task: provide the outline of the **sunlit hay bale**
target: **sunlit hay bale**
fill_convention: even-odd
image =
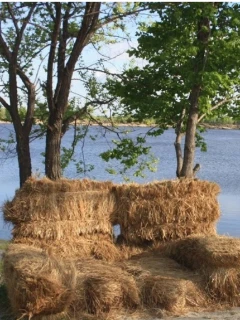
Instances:
[[[200,236],[192,236],[185,239],[174,242],[167,245],[166,249],[166,253],[180,263],[192,269],[219,268],[234,268],[232,267],[240,268],[240,239],[227,237],[223,236]]]
[[[240,269],[228,268],[219,268],[215,269],[208,269],[204,270],[204,275],[206,287],[206,290],[213,299],[217,301],[226,302],[232,306],[239,306],[240,302]]]
[[[64,240],[54,240],[36,239],[29,237],[24,237],[18,236],[13,239],[14,243],[30,245],[39,248],[43,249],[49,253],[64,259],[69,259],[76,260],[89,257],[94,257],[97,259],[109,261],[117,261],[122,260],[124,256],[117,246],[112,242],[111,238],[107,235],[97,234],[88,236],[72,237],[65,238]]]
[[[130,226],[126,229],[122,229],[122,235],[126,244],[135,244],[141,246],[141,245],[150,246],[159,242],[164,242],[172,240],[181,239],[193,234],[214,235],[216,234],[216,228],[215,224],[211,223],[206,223],[184,224],[180,225],[172,223],[170,224],[145,227],[140,228],[136,230],[134,226]]]
[[[219,205],[216,197],[220,190],[217,184],[205,181],[191,180],[184,179],[179,181],[169,181],[161,183],[156,183],[141,185],[134,184],[114,186],[113,190],[116,196],[116,200],[117,204],[115,214],[115,223],[120,224],[122,233],[127,238],[129,232],[133,233],[135,231],[139,235],[136,237],[143,241],[148,240],[162,239],[164,236],[162,229],[164,225],[186,226],[189,230],[188,235],[196,232],[196,225],[202,223],[208,224],[212,223],[214,225],[220,214]],[[175,235],[178,237],[186,236],[180,232],[178,235],[175,230]],[[145,234],[147,230],[151,235]],[[193,230],[191,232],[191,226],[193,226]],[[152,227],[154,230],[150,231]]]
[[[21,316],[25,315],[30,318],[35,315],[41,315],[56,314],[64,311],[71,303],[76,284],[76,269],[70,264],[66,267],[64,264],[49,256],[40,249],[24,245],[10,244],[4,258],[4,277],[7,288],[9,298],[13,309],[16,314]]]
[[[36,179],[31,176],[25,183],[21,190],[24,194],[24,191],[33,193],[45,193],[50,194],[48,193],[67,192],[83,191],[96,190],[106,190],[110,189],[114,184],[110,181],[98,181],[86,179],[76,180],[67,179],[63,178],[56,181],[51,180],[45,177],[41,179]]]
[[[201,287],[202,277],[186,269],[173,260],[166,257],[162,254],[156,251],[152,251],[135,256],[131,259],[122,263],[121,265],[124,270],[133,275],[139,287],[141,294],[142,304],[148,308],[161,308],[175,313],[182,312],[194,307],[195,308],[205,307],[207,304],[207,299]]]
[[[118,311],[122,309],[135,309],[140,304],[139,291],[133,277],[118,267],[101,261],[93,260],[86,260],[77,262],[78,275],[77,282],[77,288],[75,294],[76,296],[71,308],[74,313],[82,312],[86,312],[91,314],[100,315],[104,313],[109,313],[115,310]]]
[[[79,220],[67,220],[63,221],[54,221],[49,222],[45,221],[37,221],[26,223],[21,223],[14,226],[12,232],[13,238],[17,236],[26,237],[30,237],[34,239],[57,240],[63,240],[69,238],[76,238],[80,236],[95,234],[100,233],[98,234],[106,235],[109,240],[113,238],[112,229],[106,221],[102,220],[91,221]]]
[[[64,191],[46,193],[44,189],[37,192],[33,192],[24,189],[25,185],[24,184],[23,189],[18,190],[13,200],[5,203],[3,210],[5,220],[10,221],[16,224],[23,222],[44,221],[52,222],[70,220],[70,221],[77,220],[85,221],[85,223],[90,227],[96,225],[96,220],[102,225],[104,225],[103,232],[107,228],[111,231],[111,215],[114,211],[116,202],[113,193],[107,190],[92,190],[84,191],[76,189],[70,192]]]

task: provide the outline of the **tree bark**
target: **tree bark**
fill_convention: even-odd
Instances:
[[[190,98],[190,107],[187,124],[185,141],[184,154],[183,166],[182,167],[181,176],[187,178],[193,178],[194,174],[193,169],[195,154],[195,142],[196,128],[197,126],[199,109],[198,102],[200,91],[201,90],[199,85],[193,88]]]
[[[26,180],[30,177],[32,172],[31,159],[29,143],[29,135],[23,133],[21,136],[18,132],[16,135],[17,144],[16,148],[18,156],[19,171],[20,181],[20,187],[22,187],[22,186]]]
[[[62,119],[55,116],[57,115],[53,114],[49,117],[49,122],[47,130],[46,139],[46,143],[45,166],[45,170],[46,176],[52,180],[56,180],[61,178],[62,173],[61,166],[61,140],[62,136],[61,133],[62,123]]]
[[[183,158],[181,145],[182,135],[183,135],[182,130],[183,123],[186,111],[186,110],[187,109],[183,108],[181,113],[179,121],[177,123],[176,130],[175,128],[176,139],[174,144],[175,148],[177,163],[176,177],[180,178],[182,170],[183,162]]]

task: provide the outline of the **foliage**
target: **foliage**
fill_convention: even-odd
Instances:
[[[240,55],[239,37],[240,13],[240,4],[203,2],[199,3],[181,2],[177,3],[149,3],[149,9],[159,17],[151,24],[141,23],[138,34],[138,47],[130,50],[129,55],[142,60],[144,67],[137,66],[131,67],[122,74],[121,79],[109,77],[106,86],[110,93],[119,98],[125,115],[131,116],[139,122],[153,118],[161,130],[155,131],[155,135],[161,134],[168,126],[174,127],[177,133],[179,123],[181,123],[181,133],[185,133],[187,120],[189,113],[191,93],[195,85],[200,86],[200,95],[197,102],[200,122],[206,117],[219,115],[236,117],[239,115],[240,61],[237,57]],[[208,35],[208,28],[202,27],[201,32],[202,39],[198,42],[198,34],[199,22],[204,17],[209,18],[211,31]],[[206,146],[199,131],[196,135],[196,145],[206,151]],[[206,49],[204,59],[200,62],[199,55],[204,45]],[[206,46],[204,37],[210,37]]]
[[[118,160],[122,166],[119,172],[117,172],[116,168],[111,167],[106,170],[111,174],[115,174],[119,173],[123,176],[125,180],[129,180],[127,177],[127,173],[130,168],[136,168],[132,176],[140,177],[144,178],[144,171],[147,169],[153,172],[156,171],[156,167],[157,161],[151,153],[149,158],[150,147],[143,146],[146,142],[146,138],[137,135],[136,140],[125,137],[121,139],[117,140],[113,140],[114,147],[107,151],[100,154],[103,160],[107,161],[112,160]],[[146,156],[149,156],[147,161]]]

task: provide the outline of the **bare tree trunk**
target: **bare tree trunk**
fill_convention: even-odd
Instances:
[[[196,130],[198,119],[198,115],[199,111],[198,102],[200,91],[200,86],[195,86],[192,91],[190,98],[190,107],[187,124],[185,141],[184,154],[184,158],[181,176],[188,178],[193,178],[193,170],[195,154],[195,140]]]
[[[46,145],[45,166],[45,170],[46,176],[52,180],[56,180],[61,178],[62,173],[61,166],[61,137],[62,120],[58,118],[58,119],[53,116],[55,115],[51,116],[50,116],[47,130],[46,139]]]
[[[18,157],[19,170],[20,182],[20,187],[23,185],[26,180],[30,177],[32,172],[31,159],[29,143],[29,135],[23,133],[23,135],[16,134],[17,144],[16,148]]]
[[[176,153],[177,165],[176,175],[179,179],[180,178],[182,170],[183,162],[183,158],[181,145],[182,135],[183,135],[182,130],[183,123],[186,111],[186,110],[187,109],[183,108],[181,115],[176,127],[175,131],[176,135],[176,139],[174,144]]]
[[[183,161],[183,159],[181,147],[181,134],[177,134],[176,139],[174,144],[176,153],[177,165],[176,175],[179,179],[180,178],[182,169]]]

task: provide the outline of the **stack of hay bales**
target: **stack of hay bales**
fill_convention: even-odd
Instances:
[[[190,308],[206,307],[207,299],[201,288],[201,277],[186,269],[174,261],[154,251],[138,255],[125,262],[119,262],[128,251],[128,247],[138,245],[141,253],[144,244],[155,244],[170,240],[181,239],[196,233],[215,234],[215,223],[219,215],[219,207],[216,198],[219,188],[216,184],[204,181],[173,181],[143,185],[114,185],[110,182],[98,182],[86,180],[62,180],[55,182],[45,179],[39,180],[29,179],[16,194],[13,200],[6,203],[4,209],[5,220],[10,221],[14,224],[13,233],[13,243],[9,248],[4,259],[4,271],[8,292],[15,312],[21,317],[25,314],[29,317],[55,315],[64,312],[72,319],[79,319],[84,314],[95,316],[100,319],[115,311],[132,310],[138,307],[164,309],[173,314],[180,313]],[[120,249],[113,241],[113,224],[120,224],[122,235],[126,242]],[[172,247],[170,255],[174,256],[174,251],[178,247]],[[212,294],[218,291],[207,289]],[[132,248],[128,252],[135,252]]]
[[[220,215],[219,205],[217,201],[217,195],[220,191],[219,185],[207,181],[191,180],[184,180],[160,182],[143,185],[131,184],[115,186],[114,189],[117,201],[117,208],[115,214],[115,223],[120,224],[122,236],[126,243],[139,245],[155,243],[161,241],[167,241],[182,238],[192,234],[216,234],[215,224]]]
[[[87,180],[68,180],[64,179],[54,182],[48,179],[37,180],[30,178],[21,189],[17,191],[13,200],[6,203],[4,207],[4,217],[6,221],[10,221],[14,224],[13,233],[13,242],[31,245],[48,250],[61,257],[68,258],[76,258],[85,257],[93,255],[100,259],[113,260],[120,258],[120,254],[113,242],[113,231],[111,219],[112,213],[115,209],[115,198],[111,191],[112,186],[112,182],[98,182]]]
[[[166,248],[167,255],[192,270],[196,270],[202,274],[206,291],[207,291],[214,300],[225,302],[233,306],[239,306],[240,302],[240,239],[223,236],[208,236],[204,237],[200,236],[192,236],[185,239],[177,241],[168,245]]]
[[[124,309],[135,310],[140,304],[139,290],[133,277],[119,267],[106,262],[94,259],[87,259],[73,263],[69,261],[61,261],[55,257],[49,255],[43,250],[30,246],[19,244],[11,244],[8,248],[4,260],[4,277],[6,282],[8,293],[14,313],[21,318],[25,316],[29,318],[35,317],[52,316],[56,318],[81,318],[82,314],[94,315],[98,317]]]

